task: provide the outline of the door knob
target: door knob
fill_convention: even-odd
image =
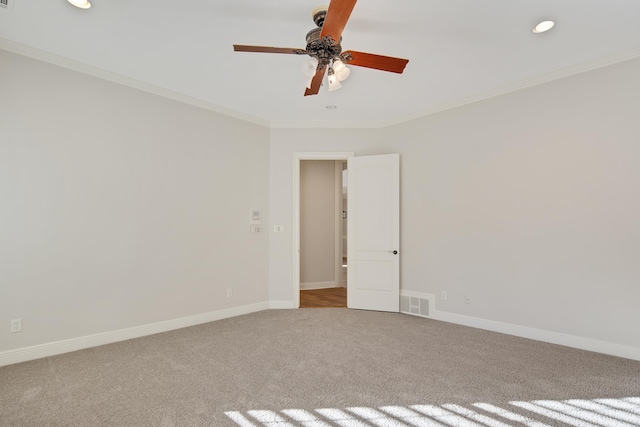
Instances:
[[[395,255],[399,253],[398,252],[397,250],[392,250],[394,251],[389,251],[389,253],[391,253]]]

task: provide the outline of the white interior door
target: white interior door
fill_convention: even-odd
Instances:
[[[347,304],[349,308],[395,312],[399,312],[399,154],[354,157],[348,158],[348,188],[347,192],[348,216],[348,270]]]

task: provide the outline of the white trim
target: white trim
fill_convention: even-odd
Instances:
[[[342,269],[342,186],[342,162],[338,161],[334,161],[334,277],[335,287],[340,287],[341,283]]]
[[[430,300],[435,300],[435,295],[433,294],[424,293],[412,291],[404,290],[400,289],[400,295],[403,296],[415,297],[418,298]]]
[[[169,331],[228,318],[266,310],[270,308],[270,303],[263,302],[221,310],[175,319],[118,330],[53,342],[6,351],[0,353],[0,366],[8,365],[51,356],[112,343]]]
[[[549,331],[496,321],[440,311],[434,310],[432,319],[482,329],[559,345],[616,356],[640,361],[640,347],[635,347],[561,333]]]
[[[567,77],[601,68],[640,57],[640,48],[635,48],[602,58],[512,83],[442,104],[433,106],[423,111],[385,121],[353,121],[349,122],[339,121],[270,121],[227,108],[114,73],[107,71],[47,52],[0,38],[0,49],[12,52],[117,83],[205,109],[256,124],[274,129],[313,128],[384,128],[413,120],[455,108]]]
[[[317,282],[301,282],[300,285],[300,289],[303,290],[312,290],[321,289],[334,288],[339,287],[339,283],[338,282],[334,280],[335,281]]]
[[[266,127],[270,127],[270,122],[266,120],[234,110],[180,93],[131,78],[95,67],[67,58],[0,38],[0,49],[4,50],[42,61],[98,78],[160,96],[217,113]]]
[[[300,307],[294,306],[293,301],[279,300],[268,301],[269,309],[297,309]]]
[[[293,217],[292,248],[293,264],[292,303],[295,308],[299,308],[300,304],[300,161],[305,160],[345,160],[355,155],[355,152],[292,152],[292,159],[293,163],[292,170],[292,185],[293,191],[292,195]]]
[[[119,330],[16,349],[0,353],[0,367],[13,364],[98,346],[201,324],[270,309],[294,309],[299,306],[290,301],[269,301],[212,312]],[[533,328],[512,324],[435,310],[430,306],[430,319],[467,326],[569,347],[640,361],[640,347],[630,346]],[[401,290],[400,295],[429,299],[431,302],[434,295],[410,291]]]
[[[459,107],[539,85],[608,66],[640,57],[640,48],[635,48],[620,53],[540,75],[527,79],[518,81],[485,91],[449,102],[431,107],[423,111],[379,123],[375,127],[383,128],[403,123]],[[271,127],[275,127],[272,122]]]
[[[372,121],[314,121],[303,120],[299,121],[274,121],[270,122],[270,127],[273,129],[373,129],[387,127],[388,125],[384,122],[378,120]],[[400,124],[403,120],[399,120]]]
[[[271,128],[384,128],[396,125],[459,107],[499,96],[531,87],[612,65],[640,57],[640,48],[635,48],[623,52],[544,74],[527,79],[518,81],[445,103],[433,106],[422,111],[385,121],[366,122],[330,122],[308,121],[290,122],[283,121],[270,123]]]
[[[442,311],[438,311],[435,307],[436,296],[432,294],[411,291],[401,290],[399,295],[425,299],[429,300],[429,318],[435,320],[467,326],[539,341],[581,349],[640,361],[640,347],[635,347],[587,338],[523,326]]]

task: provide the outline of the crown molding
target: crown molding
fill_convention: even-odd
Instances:
[[[463,106],[471,104],[521,90],[547,83],[630,60],[640,58],[640,48],[635,48],[620,53],[566,68],[508,84],[449,102],[433,106],[425,110],[413,114],[397,117],[389,120],[378,122],[310,122],[306,121],[292,122],[271,122],[271,128],[384,128],[397,125]]]
[[[173,91],[95,67],[67,58],[8,40],[0,37],[0,49],[52,64],[78,72],[160,96],[217,113],[266,127],[270,127],[270,122],[266,120],[230,109],[205,101]]]
[[[271,121],[230,109],[205,101],[127,77],[31,47],[0,38],[0,49],[15,53],[130,87],[214,112],[273,129],[335,128],[336,129],[379,129],[397,125],[470,104],[546,83],[605,67],[640,57],[640,47],[629,50],[574,66],[508,84],[449,102],[433,106],[419,112],[382,121]]]
[[[379,122],[365,121],[272,121],[270,127],[273,129],[361,129],[382,128],[388,126]]]
[[[514,92],[565,78],[630,60],[640,58],[640,48],[636,48],[608,56],[574,66],[558,70],[523,80],[515,82],[446,103],[434,106],[420,112],[414,114],[396,118],[382,123],[377,127],[387,127],[396,125],[435,114],[441,112]]]

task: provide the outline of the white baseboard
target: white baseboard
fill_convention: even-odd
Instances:
[[[322,289],[339,287],[336,283],[335,281],[328,281],[324,282],[304,282],[306,283],[301,282],[300,285],[300,289],[303,290],[309,290]]]
[[[270,303],[262,302],[254,304],[211,312],[140,326],[70,339],[0,352],[0,366],[4,366],[22,362],[56,355],[88,348],[173,330],[237,316],[270,309]]]
[[[289,300],[273,300],[268,302],[268,305],[269,309],[296,309],[300,307],[294,307],[293,301]]]
[[[0,352],[0,366],[4,366],[112,343],[224,319],[270,309],[297,309],[290,300],[275,300],[190,316],[146,325],[38,345],[8,351]],[[640,361],[640,347],[630,346],[543,330],[512,324],[441,311],[432,310],[429,317],[433,319],[491,331],[601,353]],[[402,290],[401,295],[432,299],[433,295]]]
[[[543,330],[512,324],[435,310],[431,316],[434,320],[438,320],[506,334],[584,350],[616,356],[640,361],[640,347],[629,346],[566,334]]]

